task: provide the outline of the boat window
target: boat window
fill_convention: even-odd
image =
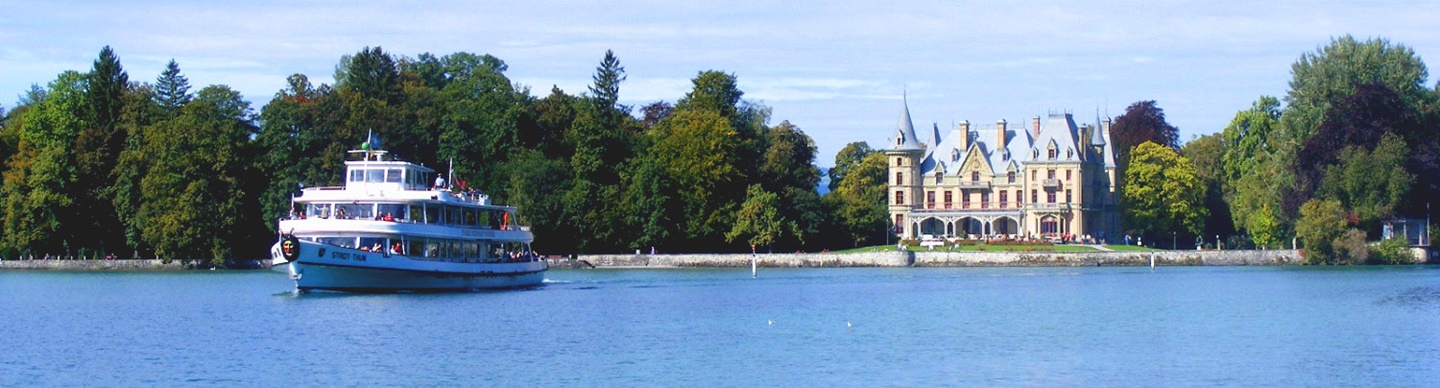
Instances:
[[[362,182],[364,177],[364,171],[360,169],[350,169],[349,180],[351,182]]]
[[[407,206],[402,204],[377,204],[377,214],[381,220],[392,221],[401,221],[406,219]]]
[[[425,257],[430,258],[443,258],[445,254],[444,250],[448,247],[439,240],[427,240],[425,246]]]
[[[461,244],[459,240],[450,240],[449,243],[449,251],[448,249],[449,257],[454,261],[464,261],[463,258],[465,257],[461,248]]]
[[[462,213],[462,209],[458,207],[447,207],[447,223],[452,224],[461,224],[463,219]]]
[[[425,208],[425,223],[432,224],[437,224],[441,223],[441,206],[437,205],[427,205]]]
[[[373,204],[336,204],[334,213],[337,219],[373,219],[375,216]]]
[[[371,252],[384,252],[385,246],[387,243],[387,239],[378,237],[361,237],[359,240],[359,249]]]
[[[366,172],[366,182],[375,183],[380,183],[384,181],[384,175],[385,173],[383,169],[367,169]]]
[[[386,169],[385,172],[385,182],[390,183],[398,183],[402,182],[401,178],[402,176],[401,169]]]
[[[467,258],[466,262],[478,262],[479,256],[479,244],[475,242],[464,242],[462,248],[464,257]]]
[[[425,244],[423,240],[417,239],[411,239],[407,241],[406,251],[410,257],[420,258],[424,257],[425,249]]]
[[[474,209],[463,209],[464,216],[464,220],[463,224],[467,226],[473,226],[477,225],[476,210]]]
[[[330,212],[330,204],[317,204],[313,203],[308,205],[306,209],[306,213],[307,217],[329,218]]]
[[[423,207],[417,204],[415,205],[408,205],[408,212],[406,215],[405,220],[411,222],[415,222],[419,223],[424,222],[423,215]]]
[[[334,245],[345,248],[355,248],[356,237],[318,237],[316,241],[326,244]]]

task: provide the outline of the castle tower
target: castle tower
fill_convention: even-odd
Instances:
[[[884,150],[888,166],[887,182],[887,200],[892,232],[903,238],[917,236],[913,223],[910,219],[910,212],[921,202],[922,182],[920,175],[920,161],[925,149],[919,144],[908,109],[908,99],[902,101],[902,110],[897,124],[895,140],[892,147]]]

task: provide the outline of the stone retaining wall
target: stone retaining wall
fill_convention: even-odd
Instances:
[[[968,266],[1149,266],[1153,255],[1156,266],[1202,266],[1283,265],[1298,265],[1302,259],[1296,250],[1236,250],[1232,251],[1167,251],[1141,252],[1036,253],[1008,252],[961,252],[915,251],[915,266],[945,267]]]
[[[594,267],[609,268],[647,268],[711,267],[716,268],[749,267],[753,256],[757,261],[757,266],[773,268],[778,267],[902,267],[910,265],[913,259],[907,252],[875,252],[869,253],[834,254],[830,253],[786,254],[714,254],[612,255],[581,255],[574,261],[582,262]],[[565,267],[566,258],[550,262],[557,267]]]
[[[184,270],[192,268],[177,261],[166,263],[157,259],[118,259],[114,260],[6,260],[0,261],[0,269],[47,270],[76,271],[155,271]]]
[[[7,270],[47,270],[70,271],[167,271],[197,269],[195,265],[188,265],[179,260],[174,260],[167,263],[159,259],[117,259],[113,260],[0,260],[0,269]],[[270,259],[256,259],[252,260],[242,260],[231,263],[230,269],[259,269],[268,268],[270,264]]]
[[[1095,252],[1073,253],[904,251],[853,253],[760,254],[754,256],[759,267],[904,267],[1031,266],[1149,266],[1152,254],[1148,252]],[[627,255],[583,255],[573,259],[549,259],[551,266],[558,268],[666,268],[699,267],[724,268],[750,266],[751,254],[723,254]],[[1224,266],[1251,265],[1296,265],[1302,261],[1297,250],[1238,250],[1234,251],[1157,251],[1153,253],[1156,265],[1201,265]]]

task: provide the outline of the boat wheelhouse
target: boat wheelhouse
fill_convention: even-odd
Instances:
[[[350,151],[355,160],[346,161],[345,186],[304,188],[292,200],[291,215],[279,221],[280,240],[271,249],[273,268],[289,273],[300,290],[381,291],[436,291],[523,287],[539,285],[548,266],[529,249],[534,237],[528,228],[514,224],[516,208],[492,204],[487,195],[475,191],[452,188],[432,169],[419,164],[387,158],[385,150]]]

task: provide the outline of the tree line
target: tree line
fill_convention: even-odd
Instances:
[[[290,212],[290,198],[300,187],[341,185],[344,155],[373,132],[395,156],[453,172],[456,180],[488,193],[498,203],[519,206],[521,221],[535,230],[537,251],[556,254],[616,252],[655,247],[666,252],[741,251],[748,249],[813,250],[861,245],[884,238],[884,162],[862,142],[847,147],[845,166],[831,172],[833,191],[823,197],[815,190],[821,178],[813,140],[788,120],[773,124],[769,107],[744,99],[733,74],[702,70],[692,81],[694,89],[673,102],[659,101],[636,108],[617,103],[626,72],[613,52],[606,51],[587,90],[575,96],[555,87],[540,97],[504,76],[508,65],[494,56],[470,54],[399,56],[371,46],[339,59],[332,85],[311,83],[305,74],[295,74],[257,113],[239,93],[224,85],[211,85],[194,92],[174,60],[153,82],[132,82],[112,49],[104,47],[89,72],[65,71],[45,86],[34,85],[0,123],[0,156],[5,162],[0,194],[3,229],[0,253],[7,257],[49,254],[91,258],[109,254],[196,261],[219,265],[236,258],[263,257],[275,234],[275,220]]]
[[[1373,247],[1365,241],[1380,239],[1383,222],[1396,218],[1428,219],[1430,203],[1440,194],[1440,85],[1426,87],[1427,68],[1411,48],[1378,37],[1362,41],[1346,35],[1301,56],[1291,67],[1289,89],[1283,98],[1262,95],[1247,109],[1239,111],[1221,132],[1193,139],[1181,147],[1175,140],[1176,129],[1163,121],[1163,113],[1151,100],[1131,105],[1112,127],[1125,181],[1121,193],[1127,228],[1152,240],[1173,233],[1190,236],[1226,236],[1226,247],[1287,248],[1296,243],[1303,247],[1307,262],[1341,264],[1410,262],[1404,241],[1387,241]]]

